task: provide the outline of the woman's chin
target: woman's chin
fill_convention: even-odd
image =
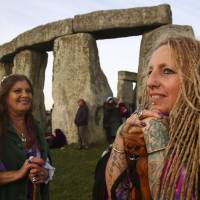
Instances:
[[[169,109],[163,106],[159,105],[151,105],[150,110],[165,114],[167,114],[168,115],[170,111]]]

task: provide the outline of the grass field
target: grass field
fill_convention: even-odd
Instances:
[[[68,146],[63,149],[59,149],[51,150],[52,160],[53,158],[53,164],[56,169],[54,179],[50,185],[50,192],[51,200],[92,200],[92,189],[94,177],[94,172],[96,164],[101,154],[105,149],[107,145],[99,145],[86,150],[79,150],[75,147]]]

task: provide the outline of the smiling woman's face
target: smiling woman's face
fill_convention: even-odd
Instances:
[[[15,113],[25,113],[30,109],[32,102],[32,92],[30,86],[26,80],[22,81],[18,81],[14,84],[10,90],[6,99],[7,106],[8,108],[8,112],[10,113],[14,112]]]
[[[155,109],[161,112],[164,112],[169,113],[171,110],[176,101],[179,92],[180,86],[180,82],[177,67],[176,69],[175,63],[171,56],[170,48],[166,45],[164,45],[155,50],[149,62],[148,69],[147,89],[147,93],[151,106],[152,109]]]

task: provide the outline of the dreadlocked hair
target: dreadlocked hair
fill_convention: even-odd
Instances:
[[[169,142],[166,150],[165,161],[163,167],[165,166],[165,171],[163,168],[162,179],[160,177],[160,183],[157,196],[157,199],[165,199],[172,200],[174,197],[178,180],[181,174],[183,175],[183,180],[180,195],[180,200],[187,199],[192,199],[192,197],[198,199],[199,182],[198,177],[200,162],[200,86],[200,42],[192,38],[181,37],[177,38],[169,38],[159,46],[165,45],[169,45],[172,57],[175,61],[180,79],[180,90],[175,104],[170,113],[169,119],[170,123],[169,130]]]

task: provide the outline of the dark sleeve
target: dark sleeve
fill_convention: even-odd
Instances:
[[[5,171],[6,171],[6,170],[5,166],[1,160],[0,161],[0,172]]]
[[[84,120],[88,121],[89,111],[88,106],[85,106],[84,115]]]
[[[79,119],[80,108],[79,108],[76,113],[74,122],[77,126],[78,125]]]
[[[105,128],[109,127],[110,123],[109,122],[109,111],[108,110],[104,110],[103,123],[103,127]]]
[[[89,111],[87,106],[82,106],[84,107],[80,107],[77,112],[75,119],[75,124],[78,125],[86,125],[88,121],[88,117]]]
[[[95,171],[94,183],[93,187],[93,191],[92,196],[93,200],[106,200],[107,198],[107,193],[105,177],[105,171],[107,162],[110,156],[111,150],[109,149],[99,160],[96,166]]]

